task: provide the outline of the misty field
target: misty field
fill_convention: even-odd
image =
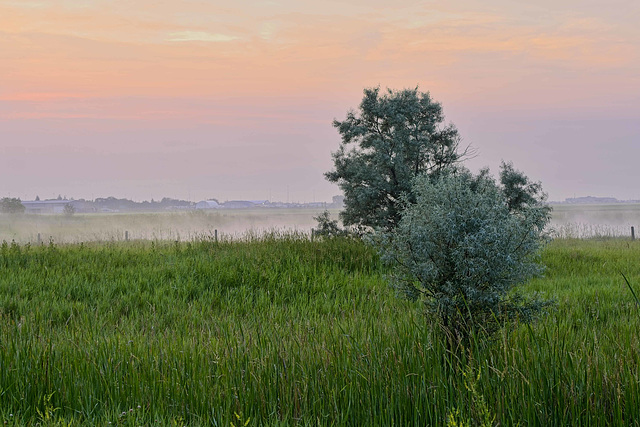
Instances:
[[[314,217],[319,215],[324,209],[261,209],[196,210],[181,212],[145,213],[76,214],[72,216],[56,215],[0,215],[0,240],[13,241],[20,243],[38,243],[38,234],[42,242],[47,243],[51,240],[58,243],[73,243],[103,241],[124,241],[127,233],[130,240],[177,240],[186,241],[212,237],[215,229],[228,238],[236,238],[248,232],[259,234],[274,230],[304,231],[309,233],[316,223]],[[331,210],[332,214],[337,217],[338,210]]]
[[[541,261],[548,266],[546,276],[528,283],[526,291],[540,291],[557,300],[556,308],[530,327],[523,325],[504,331],[495,341],[468,349],[464,354],[448,354],[435,327],[423,316],[420,306],[397,297],[384,281],[385,269],[372,248],[356,240],[310,240],[303,234],[288,233],[234,241],[203,239],[187,242],[117,242],[37,246],[5,244],[0,248],[0,421],[8,425],[280,425],[445,425],[448,420],[467,420],[475,424],[487,418],[500,425],[640,425],[640,310],[621,272],[640,294],[640,243],[617,239],[595,240],[554,240],[543,252]]]
[[[553,205],[551,225],[557,236],[562,237],[580,238],[603,237],[613,237],[630,236],[630,229],[633,225],[637,232],[640,225],[640,204],[616,203],[618,204],[557,204]]]
[[[259,234],[273,230],[309,232],[316,224],[315,219],[324,209],[262,209],[233,210],[143,213],[76,214],[69,217],[62,215],[0,215],[0,241],[37,244],[39,234],[41,243],[47,243],[51,240],[57,243],[68,243],[124,241],[127,233],[130,240],[154,240],[187,241],[213,237],[213,230],[218,230],[220,235],[229,238],[237,238],[248,232]],[[555,236],[566,238],[615,237],[630,236],[630,226],[640,227],[640,204],[580,205],[561,204],[553,206],[551,227]],[[336,219],[340,210],[331,210],[331,215]]]

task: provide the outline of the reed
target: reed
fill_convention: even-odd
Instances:
[[[292,425],[440,425],[453,422],[479,424],[487,420],[500,425],[638,425],[640,418],[640,319],[634,298],[619,272],[623,272],[631,285],[640,283],[640,243],[617,240],[555,240],[540,256],[548,267],[546,276],[527,284],[529,292],[542,291],[557,301],[557,307],[532,327],[520,325],[504,330],[494,342],[478,342],[459,354],[448,354],[436,326],[423,315],[421,307],[396,296],[385,282],[385,270],[373,248],[351,239],[311,240],[304,234],[274,232],[234,240],[202,238],[186,242],[113,242],[34,246],[5,243],[0,248],[0,421],[10,425]]]

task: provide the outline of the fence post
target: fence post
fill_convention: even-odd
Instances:
[[[315,233],[315,229],[313,228],[311,228],[311,242],[315,241],[314,240]]]
[[[42,244],[41,235],[39,232],[37,235],[37,241],[38,245]]]
[[[634,226],[631,226],[631,239],[632,241],[635,240],[635,231]]]
[[[217,244],[218,240],[218,230],[216,229],[214,231],[215,241]]]
[[[127,231],[125,231],[125,241],[129,241],[129,232]]]

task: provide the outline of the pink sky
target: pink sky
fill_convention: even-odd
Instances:
[[[139,200],[162,197],[283,200],[297,201],[328,200],[340,191],[323,179],[340,139],[331,122],[359,104],[363,88],[377,85],[398,89],[418,86],[443,104],[447,117],[479,154],[467,164],[473,169],[488,165],[495,170],[501,159],[510,160],[535,180],[541,180],[551,199],[588,195],[640,199],[640,3],[636,1],[431,1],[256,1],[224,2],[218,1],[0,0],[0,195],[26,199],[56,197],[94,198],[111,195]]]

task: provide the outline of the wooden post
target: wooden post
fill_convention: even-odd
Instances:
[[[39,232],[37,235],[37,242],[39,245],[42,244],[41,235]]]
[[[314,240],[315,233],[315,229],[313,227],[311,230],[311,242],[315,241]]]
[[[216,229],[214,231],[215,241],[217,244],[218,240],[218,230]]]
[[[129,241],[129,232],[127,231],[125,231],[125,241]]]
[[[632,241],[635,240],[635,231],[634,226],[631,226],[631,239]]]

